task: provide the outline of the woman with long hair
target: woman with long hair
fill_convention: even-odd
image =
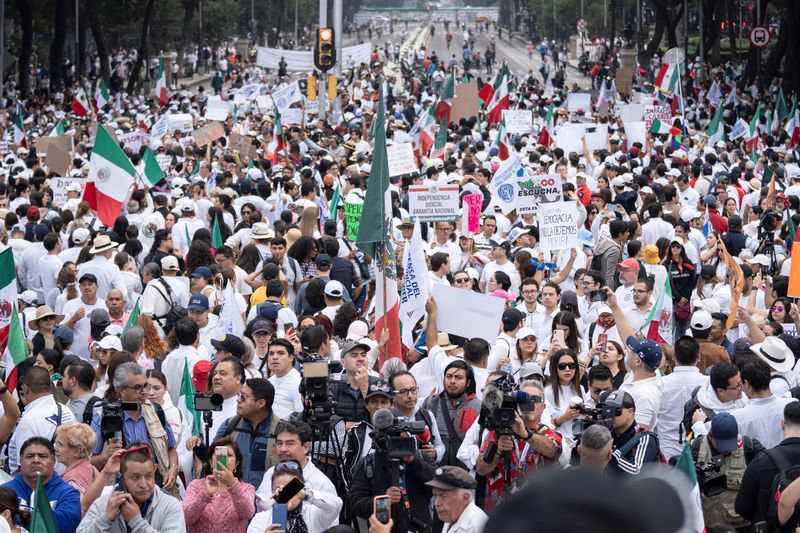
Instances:
[[[621,344],[613,340],[607,340],[605,344],[596,343],[589,352],[592,358],[597,357],[600,364],[609,368],[612,374],[612,383],[615,390],[619,388],[622,384],[627,371],[625,363],[625,354]]]
[[[146,396],[149,401],[162,407],[165,417],[166,422],[170,425],[176,442],[180,443],[184,435],[184,431],[190,431],[189,422],[183,420],[180,412],[172,402],[170,395],[167,392],[167,378],[159,369],[150,369],[146,371]]]
[[[556,430],[564,436],[571,439],[573,434],[572,427],[572,421],[579,416],[578,410],[570,408],[570,399],[576,396],[583,399],[585,392],[581,386],[578,357],[575,351],[567,348],[563,348],[555,352],[549,360],[549,380],[544,392],[545,401],[551,412],[551,418]]]
[[[275,326],[273,322],[258,318],[249,323],[245,329],[244,333],[246,337],[252,340],[254,346],[253,355],[253,359],[262,376],[266,377],[267,360],[269,344],[273,338],[275,333]]]
[[[347,337],[347,333],[351,323],[359,318],[360,314],[358,308],[351,302],[347,302],[340,306],[335,315],[333,322],[333,339],[343,340]]]
[[[309,206],[304,209],[299,221],[298,226],[303,236],[318,239],[321,237],[319,230],[319,219],[320,211],[317,206]]]
[[[572,350],[583,364],[584,369],[588,361],[588,345],[581,337],[574,315],[568,311],[559,311],[553,318],[551,333],[550,337],[543,342],[542,348],[545,352],[545,358],[548,359],[559,350],[566,348]],[[550,362],[542,362],[543,367]],[[560,330],[563,333],[555,333]],[[563,341],[560,339],[563,335]]]
[[[700,275],[696,279],[696,285],[691,300],[693,307],[697,306],[701,300],[713,299],[719,302],[720,309],[728,309],[732,296],[729,285],[726,284],[724,280],[717,275],[717,270],[715,265],[703,264],[700,271]]]
[[[199,267],[210,267],[215,264],[214,256],[208,243],[194,239],[186,255],[186,266],[185,271],[189,276]]]
[[[208,298],[209,305],[209,309],[213,309],[217,305],[218,293],[215,283],[215,276],[214,272],[217,270],[216,265],[214,269],[201,266],[194,269],[190,275],[190,289],[192,294],[200,293],[204,295]]]
[[[129,224],[128,218],[124,214],[115,219],[112,229],[116,235],[115,241],[120,245],[124,245],[127,241],[127,231]]]
[[[58,290],[58,294],[55,296],[52,304],[48,303],[53,308],[56,313],[60,313],[67,301],[77,298],[79,296],[77,284],[76,267],[75,263],[69,262],[62,266],[57,276],[56,282],[56,286],[48,296],[52,296],[53,292]]]
[[[165,358],[169,350],[166,340],[161,337],[153,319],[146,315],[140,314],[138,320],[138,324],[143,330],[144,334],[142,355],[151,361]]]
[[[6,486],[0,487],[0,516],[5,522],[9,530],[13,533],[27,533],[27,528],[30,527],[31,515],[29,510],[20,506],[19,497],[13,489]]]
[[[683,242],[678,239],[674,239],[670,242],[669,253],[661,263],[667,270],[671,285],[673,298],[674,338],[682,336],[687,328],[688,322],[691,312],[691,306],[690,301],[695,284],[696,270],[695,266],[688,258]]]
[[[521,327],[516,334],[516,357],[511,360],[510,363],[515,373],[525,362],[536,362],[539,355],[538,348],[538,342],[536,332],[532,329],[528,327]]]
[[[137,272],[138,270],[135,259],[127,253],[123,251],[116,254],[113,260],[115,265],[119,268],[126,290],[125,298],[127,302],[135,302],[137,295],[141,295],[143,289],[142,280]],[[129,243],[138,241],[127,241]]]
[[[214,207],[219,209],[221,211],[223,219],[229,228],[234,228],[236,225],[237,214],[232,204],[232,199],[228,194],[220,193],[213,197]]]
[[[294,259],[299,263],[304,282],[310,281],[316,274],[316,270],[315,259],[317,255],[317,243],[312,237],[306,236],[300,236],[291,246],[286,253],[290,257]]]
[[[145,264],[153,262],[159,265],[164,256],[173,255],[174,248],[172,236],[171,232],[165,229],[159,229],[154,233],[153,243],[148,253],[145,257],[144,262]],[[178,257],[179,266],[182,271],[184,267],[182,264],[183,262],[183,257]]]
[[[249,202],[246,202],[240,206],[240,210],[241,220],[236,224],[234,228],[234,232],[238,232],[239,230],[251,228],[252,224],[251,215],[258,212],[254,204]],[[224,194],[219,196],[225,196]]]
[[[249,274],[253,273],[256,269],[260,268],[262,261],[261,255],[257,247],[251,243],[242,248],[236,260],[236,266],[238,266]]]

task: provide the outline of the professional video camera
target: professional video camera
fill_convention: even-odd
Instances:
[[[759,226],[758,237],[760,244],[759,252],[765,254],[769,260],[770,264],[766,269],[766,273],[770,275],[776,274],[777,270],[777,260],[774,247],[775,232],[779,227],[781,218],[777,212],[773,209],[769,209],[762,213],[759,220]]]
[[[417,439],[411,435],[419,435],[424,433],[426,429],[425,421],[410,420],[405,417],[396,415],[396,411],[386,408],[377,410],[373,416],[374,438],[374,445],[376,449],[385,453],[389,459],[398,461],[410,455],[415,455],[417,451]]]
[[[524,411],[531,411],[540,400],[516,389],[513,379],[502,378],[493,382],[485,387],[481,409],[482,424],[488,429],[499,435],[514,435],[512,428],[515,421],[517,410]]]
[[[589,426],[599,424],[604,426],[613,431],[613,419],[615,415],[615,408],[601,404],[596,407],[592,407],[584,402],[579,396],[574,396],[570,399],[569,406],[572,409],[577,409],[584,418],[573,419],[573,437],[577,442],[583,433]]]
[[[335,402],[330,387],[330,367],[328,361],[319,357],[306,355],[303,359],[301,372],[303,377],[300,387],[300,393],[305,399],[306,405],[305,416],[308,421],[319,421],[323,422],[330,421],[334,413]]]
[[[711,457],[708,462],[698,463],[695,465],[698,483],[699,488],[704,495],[709,497],[717,495],[727,490],[727,475],[720,473],[725,461],[724,456],[720,454]]]
[[[778,221],[780,218],[777,212],[772,209],[770,209],[763,212],[760,218],[760,229],[766,233],[776,231],[778,225]]]
[[[119,402],[109,403],[104,401],[98,402],[97,407],[101,407],[100,426],[102,435],[105,440],[109,440],[115,437],[121,437],[123,430],[123,418],[122,413],[125,411],[138,411],[140,405],[136,402]]]

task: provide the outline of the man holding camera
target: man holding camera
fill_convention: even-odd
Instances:
[[[365,399],[369,386],[378,380],[369,375],[367,365],[367,355],[371,347],[365,343],[357,341],[347,341],[341,349],[341,361],[343,373],[332,375],[329,386],[331,395],[335,403],[335,414],[348,422],[367,421],[369,415],[366,408]]]
[[[748,522],[733,511],[736,498],[747,466],[764,448],[758,440],[740,435],[736,419],[730,413],[719,413],[712,418],[710,432],[706,435],[698,436],[691,444],[692,455],[696,466],[705,523],[710,524],[726,523],[737,528],[747,527]]]
[[[638,475],[646,463],[658,461],[660,455],[658,437],[654,434],[642,429],[635,421],[636,409],[634,399],[630,394],[621,390],[617,390],[604,394],[602,398],[604,417],[612,421],[613,450],[609,470],[623,474]]]
[[[428,460],[439,463],[444,457],[445,448],[439,432],[438,425],[432,413],[425,408],[417,409],[419,388],[413,375],[407,371],[400,371],[393,374],[389,379],[389,383],[393,390],[393,405],[400,415],[409,421],[414,420],[425,422],[426,430],[421,434],[416,436],[420,449]]]
[[[147,442],[153,450],[156,467],[156,481],[165,491],[176,494],[179,465],[175,437],[161,407],[146,400],[146,377],[144,369],[136,363],[126,362],[118,366],[113,377],[113,384],[119,399],[119,411],[115,413],[108,412],[109,405],[105,406],[102,414],[94,416],[91,426],[97,437],[97,442],[91,462],[100,470],[115,451],[124,447],[133,442]],[[103,428],[107,427],[110,417],[120,417],[122,431],[120,435],[109,435]],[[129,407],[133,409],[121,411]]]

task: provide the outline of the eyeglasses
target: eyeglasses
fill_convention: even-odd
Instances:
[[[538,292],[538,291],[534,289],[535,290],[523,290],[522,293],[524,295],[528,295],[537,294]]]
[[[682,246],[681,244],[677,243],[672,243],[671,246],[671,248],[681,248]]]
[[[649,290],[645,289],[644,290],[640,289],[633,289],[632,291],[633,293],[642,294],[650,292]]]
[[[772,309],[770,310],[775,311],[785,311],[785,308],[781,306],[774,306],[770,308]]]
[[[145,384],[137,384],[139,385],[131,386],[126,386],[125,388],[132,390],[136,392],[140,392],[144,390],[146,386]]]
[[[451,228],[447,227],[449,228],[436,228],[436,231],[439,232],[450,232],[452,231]]]
[[[601,394],[607,391],[612,389],[612,387],[606,388],[593,387],[592,389],[591,389],[594,394],[599,396]]]
[[[724,390],[742,390],[743,388],[743,382],[741,381],[732,387],[728,387]]]
[[[249,399],[249,395],[248,397],[245,393],[240,392],[237,396],[239,401],[245,402],[246,401]]]
[[[470,279],[468,278],[457,278],[453,280],[456,283],[469,283]]]
[[[393,391],[395,395],[410,395],[418,393],[419,387],[409,387],[411,388],[407,388]]]
[[[293,461],[286,461],[275,464],[275,468],[274,473],[276,474],[281,471],[288,470],[297,470],[301,471],[302,470],[300,466],[297,462]]]
[[[577,364],[573,362],[569,362],[565,363],[558,363],[557,366],[558,370],[566,370],[568,369],[573,370],[577,368]]]

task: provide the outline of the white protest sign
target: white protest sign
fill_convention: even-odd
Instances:
[[[585,130],[586,144],[588,149],[592,151],[606,149],[608,145],[608,124],[587,124]]]
[[[412,173],[417,170],[416,160],[414,156],[413,147],[410,143],[403,143],[401,144],[393,144],[386,147],[387,152],[388,164],[390,176],[399,176]]]
[[[647,128],[644,121],[639,121],[635,122],[628,122],[624,123],[624,128],[628,146],[632,146],[634,142],[639,142],[645,147],[647,143]]]
[[[191,114],[185,113],[187,114],[171,114],[167,116],[167,132],[172,133],[176,131],[185,132],[189,132],[193,131],[193,118]]]
[[[649,129],[652,125],[655,118],[657,118],[664,123],[671,124],[673,119],[671,107],[666,105],[647,105],[645,108],[644,116],[646,127]]]
[[[582,156],[584,152],[582,139],[585,132],[585,124],[567,123],[556,129],[554,137],[555,142],[558,147],[564,150],[565,154],[574,152]]]
[[[231,110],[231,106],[229,101],[224,101],[218,96],[209,96],[207,100],[206,109],[204,116],[204,118],[211,120],[222,121],[226,120]]]
[[[508,134],[525,134],[530,132],[532,128],[532,112],[529,110],[503,110],[503,119],[505,120],[506,130]]]
[[[580,110],[589,112],[591,108],[591,93],[569,93],[567,96],[567,101],[566,103],[568,111],[573,112]]]
[[[55,177],[50,179],[50,185],[53,191],[53,204],[62,206],[65,205],[68,200],[66,187],[73,183],[79,183],[82,189],[85,187],[86,179],[84,178],[75,178]]]
[[[623,123],[628,122],[634,122],[643,120],[645,108],[645,105],[641,104],[629,104],[622,106],[619,112],[620,118],[622,119]]]
[[[459,218],[459,185],[451,185],[437,186],[410,186],[408,190],[409,204],[409,215],[412,220],[418,219],[422,222],[451,221]]]
[[[301,124],[303,117],[303,110],[300,108],[289,108],[281,111],[281,124]]]
[[[281,113],[286,109],[288,109],[293,103],[302,101],[302,96],[297,82],[293,82],[285,87],[272,93],[272,98]]]
[[[167,132],[168,126],[168,115],[163,115],[158,119],[152,127],[150,131],[152,139],[156,140],[160,140]]]
[[[273,103],[272,98],[268,95],[260,95],[255,98],[256,104],[263,114],[269,111],[273,108]]]
[[[195,142],[194,138],[190,136],[186,136],[179,139],[179,143],[183,149],[192,144]]]
[[[318,114],[319,106],[319,100],[306,100],[304,104],[304,108],[307,116],[311,114]]]
[[[169,155],[157,155],[156,158],[158,164],[162,171],[166,173],[169,169],[173,158],[173,156]]]
[[[544,175],[526,176],[518,178],[518,190],[517,195],[516,210],[518,214],[533,213],[537,212],[539,205],[544,203],[559,202],[563,200],[562,182],[560,176],[555,175]]]
[[[140,131],[134,131],[132,132],[124,133],[118,136],[119,141],[123,142],[125,147],[129,147],[134,153],[138,153],[142,145],[149,139],[149,135]]]
[[[545,251],[552,251],[573,248],[577,246],[578,218],[578,211],[575,202],[562,202],[540,204],[537,217],[539,223],[541,248]]]
[[[513,155],[503,162],[494,175],[489,186],[495,205],[499,206],[504,214],[507,214],[515,208],[515,201],[517,194],[517,180],[525,176],[524,168],[516,155]]]
[[[437,306],[437,328],[441,331],[467,338],[481,338],[492,344],[496,341],[502,315],[506,301],[500,298],[479,293],[460,289],[440,284],[434,284],[432,294]]]
[[[798,337],[797,326],[793,323],[780,323],[783,329],[783,333],[787,334],[793,337]],[[746,324],[739,324],[739,333],[741,337],[749,338],[749,331]]]
[[[0,154],[4,154],[8,153],[9,149],[9,142],[7,141],[0,141]]]
[[[266,85],[260,84],[249,84],[238,89],[234,96],[234,102],[238,104],[253,100],[259,95],[261,90]]]

